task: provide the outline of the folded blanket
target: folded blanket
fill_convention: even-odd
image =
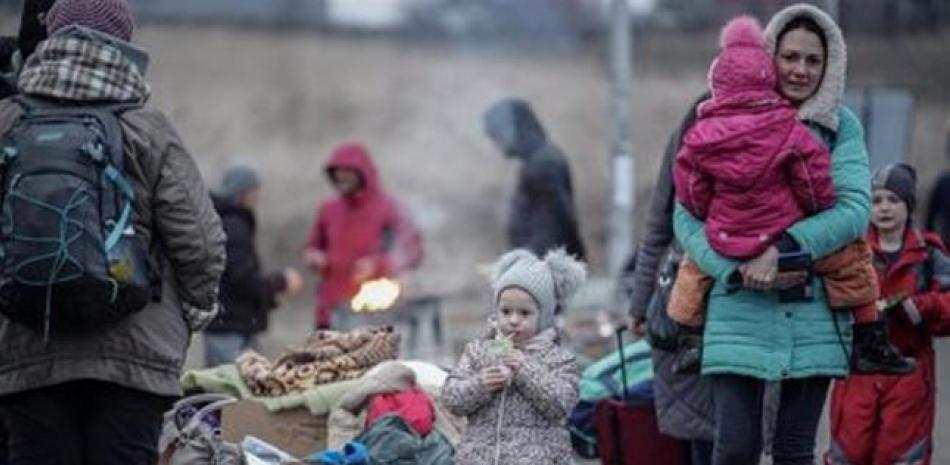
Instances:
[[[244,381],[234,364],[229,364],[212,368],[188,371],[181,378],[182,389],[186,391],[196,391],[228,394],[240,399],[252,399],[263,404],[268,411],[274,412],[304,407],[313,415],[327,415],[331,409],[339,400],[345,394],[352,391],[359,381],[353,380],[324,384],[302,392],[275,397],[259,397],[254,394]]]
[[[310,335],[303,346],[286,350],[272,362],[254,351],[247,351],[237,358],[236,364],[242,378],[253,393],[259,396],[278,396],[307,390],[320,385],[358,378],[369,369],[383,361],[395,359],[398,355],[399,335],[391,326],[381,326],[356,329],[345,333],[325,330],[317,331]]]

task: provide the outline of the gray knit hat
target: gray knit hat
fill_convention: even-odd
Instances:
[[[223,197],[230,199],[235,200],[242,195],[259,187],[260,183],[259,177],[256,171],[251,167],[244,165],[235,165],[226,169],[223,175],[219,194]]]
[[[883,188],[895,193],[899,197],[906,203],[908,212],[909,219],[916,206],[916,197],[917,177],[915,169],[911,165],[904,163],[896,163],[894,164],[889,164],[875,171],[872,177],[872,189],[879,189]]]
[[[131,40],[134,24],[131,10],[128,0],[57,0],[49,10],[46,16],[47,30],[50,35],[62,28],[74,24],[83,26],[114,36],[127,42]]]
[[[528,250],[517,249],[502,255],[495,264],[492,275],[492,285],[495,305],[497,305],[501,292],[512,287],[521,289],[531,295],[540,308],[538,332],[554,326],[556,311],[573,295],[586,279],[585,265],[569,255],[562,249],[549,251],[542,260]]]

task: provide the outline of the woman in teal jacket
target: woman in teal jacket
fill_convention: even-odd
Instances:
[[[709,297],[703,352],[703,374],[712,376],[716,423],[713,465],[758,464],[762,446],[762,397],[766,381],[781,381],[781,392],[772,451],[774,465],[813,464],[815,436],[830,378],[847,376],[849,369],[847,349],[851,339],[849,313],[829,310],[823,289],[815,277],[809,277],[812,296],[792,302],[780,300],[780,290],[800,285],[801,278],[778,275],[778,251],[804,251],[816,260],[861,237],[868,226],[870,203],[870,174],[862,127],[854,114],[840,104],[845,82],[846,50],[841,31],[831,18],[813,6],[798,3],[777,13],[766,27],[767,45],[774,54],[781,93],[798,105],[800,118],[808,123],[832,150],[832,175],[837,198],[835,206],[790,226],[779,242],[760,256],[743,264],[720,256],[709,246],[703,224],[678,204],[673,218],[676,236],[689,255],[708,274],[717,279]]]

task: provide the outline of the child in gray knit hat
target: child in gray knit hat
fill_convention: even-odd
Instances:
[[[570,464],[572,455],[569,434],[565,424],[578,399],[577,371],[574,354],[560,345],[555,323],[555,314],[583,283],[586,277],[585,267],[561,249],[549,252],[542,260],[529,251],[520,249],[505,254],[496,262],[492,276],[493,305],[488,334],[468,343],[457,367],[450,374],[442,390],[442,402],[454,414],[467,417],[468,425],[456,453],[456,465]]]

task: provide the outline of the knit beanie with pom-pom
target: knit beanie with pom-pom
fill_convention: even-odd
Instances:
[[[519,288],[530,294],[540,308],[538,332],[553,327],[557,310],[573,295],[586,279],[586,267],[562,249],[549,251],[542,260],[531,252],[523,249],[517,249],[505,254],[495,263],[492,275],[492,285],[495,305],[497,305],[502,291],[511,288]]]
[[[776,73],[772,56],[765,49],[762,29],[757,20],[749,16],[740,16],[729,21],[721,31],[720,40],[721,51],[712,64],[709,75],[709,85],[715,99],[724,98],[740,92],[773,90],[776,85]]]

